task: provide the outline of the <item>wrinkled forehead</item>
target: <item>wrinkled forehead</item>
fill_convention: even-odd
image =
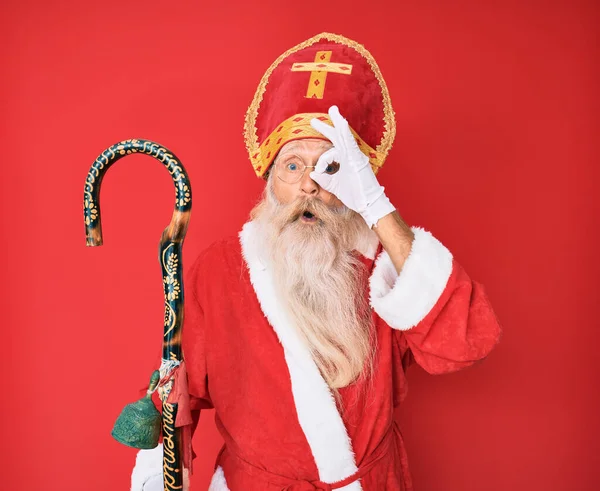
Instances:
[[[275,159],[290,153],[301,155],[307,155],[320,154],[327,150],[333,146],[329,140],[312,138],[303,139],[290,141],[283,145]]]

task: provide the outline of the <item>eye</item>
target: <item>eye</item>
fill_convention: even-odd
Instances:
[[[340,164],[336,162],[331,162],[333,163],[328,164],[326,168],[325,167],[325,172],[328,174],[335,174],[340,168]]]
[[[298,164],[295,162],[288,162],[290,163],[286,164],[286,169],[289,171],[294,172],[298,170],[299,168]]]

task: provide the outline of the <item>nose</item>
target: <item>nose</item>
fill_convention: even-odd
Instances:
[[[307,168],[304,173],[301,180],[301,184],[300,188],[303,194],[314,196],[318,194],[320,188],[318,184],[310,176],[310,172],[314,169]]]

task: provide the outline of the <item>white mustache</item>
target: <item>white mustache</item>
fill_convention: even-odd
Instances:
[[[286,218],[286,223],[290,223],[296,221],[306,212],[310,213],[318,219],[325,223],[330,223],[332,220],[339,219],[341,215],[348,211],[345,206],[335,208],[326,204],[318,198],[304,198],[295,201],[287,205],[282,205],[281,211]]]

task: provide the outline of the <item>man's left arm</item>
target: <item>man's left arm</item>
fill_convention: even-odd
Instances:
[[[405,256],[406,246],[384,250],[377,259],[375,267],[370,278],[370,302],[376,313],[397,332],[401,346],[409,348],[415,361],[430,374],[449,373],[466,367],[486,357],[498,342],[501,334],[501,327],[482,284],[472,280],[463,268],[446,247],[429,232],[419,227],[411,227],[412,239],[409,251]],[[390,237],[394,230],[390,224]]]
[[[359,213],[377,234],[384,250],[378,258],[370,280],[371,304],[377,314],[403,336],[417,363],[430,373],[446,373],[465,367],[485,357],[499,340],[501,329],[482,284],[472,281],[447,248],[429,232],[419,227],[409,227],[392,205],[371,169],[368,157],[360,151],[346,121],[340,114],[336,106],[328,111],[334,127],[315,119],[310,123],[333,143],[333,148],[323,154],[311,176],[321,187],[334,194],[348,207]],[[341,165],[339,171],[333,174],[324,172],[333,161]]]
[[[373,228],[377,235],[384,249],[388,254],[398,274],[400,273],[406,260],[410,253],[415,235],[411,228],[406,224],[397,211],[394,211],[381,218]]]

